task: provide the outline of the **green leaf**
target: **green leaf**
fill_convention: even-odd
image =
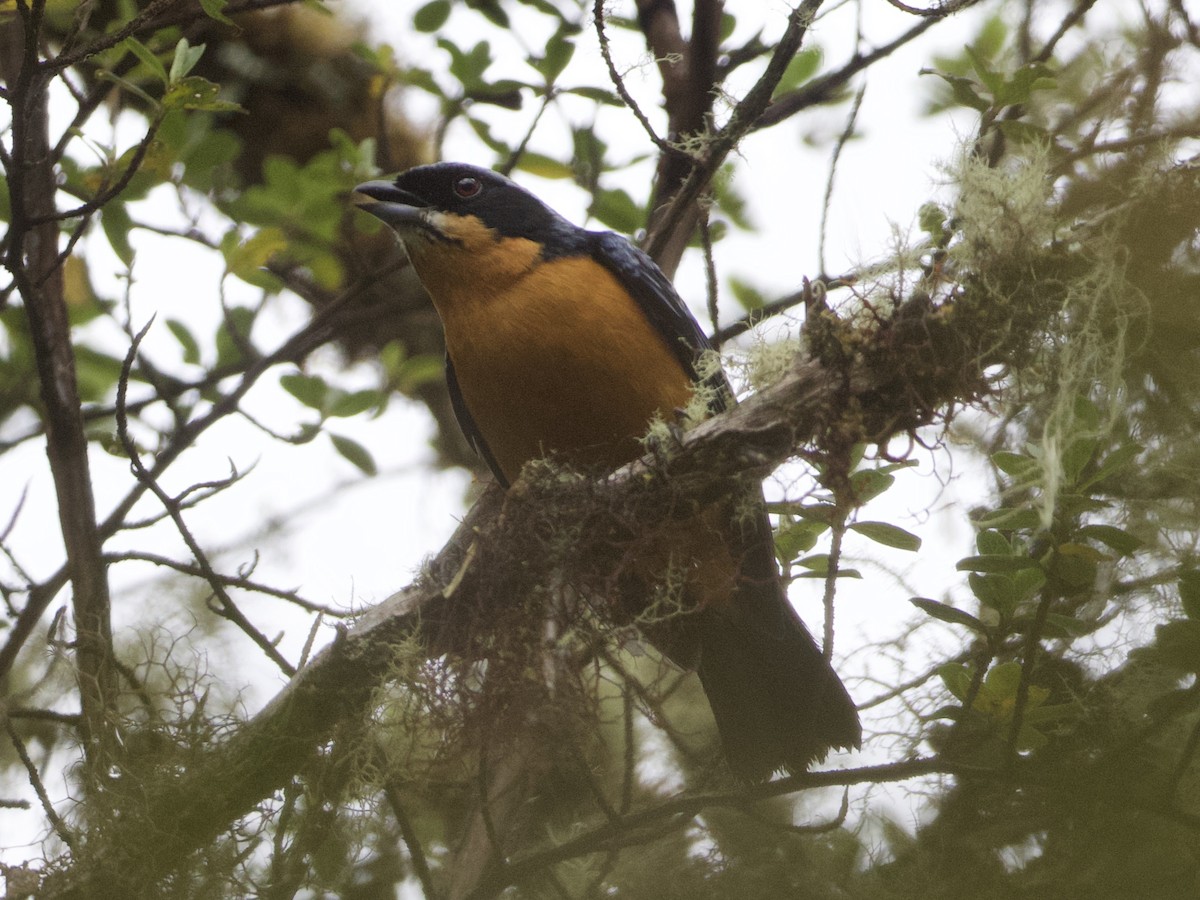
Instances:
[[[1037,510],[1026,507],[1002,507],[997,509],[988,511],[977,518],[975,523],[980,529],[1011,531],[1037,531],[1041,525],[1041,517]]]
[[[1142,540],[1122,529],[1112,526],[1100,524],[1093,524],[1082,527],[1078,532],[1080,536],[1096,540],[1104,544],[1121,555],[1131,555],[1142,546]]]
[[[76,367],[76,377],[79,393],[83,400],[93,402],[103,399],[117,384],[122,372],[124,360],[118,357],[111,356],[81,344],[76,344],[74,348]]]
[[[979,33],[971,44],[975,57],[990,61],[995,58],[1001,51],[1007,38],[1009,30],[1002,15],[993,15],[986,20],[981,27]]]
[[[172,84],[162,98],[162,105],[168,109],[185,109],[215,112],[230,112],[241,111],[241,107],[236,103],[219,99],[220,86],[199,76],[188,76]]]
[[[928,598],[915,598],[909,598],[909,602],[933,618],[953,624],[962,625],[986,635],[988,630],[984,623],[974,616],[962,610]]]
[[[120,260],[127,266],[132,264],[134,257],[134,251],[130,242],[130,232],[132,228],[132,221],[123,203],[113,202],[105,205],[100,214],[102,228],[111,247]]]
[[[1048,613],[1045,618],[1044,625],[1044,636],[1059,639],[1070,639],[1084,635],[1093,630],[1094,626],[1091,622],[1085,621],[1074,616],[1056,613]]]
[[[1030,100],[1034,91],[1054,89],[1057,85],[1051,69],[1043,63],[1031,63],[1020,67],[993,92],[998,105],[1009,106],[1024,104]]]
[[[498,0],[468,0],[468,6],[483,14],[492,24],[503,30],[508,30],[510,23],[510,19]]]
[[[818,48],[808,48],[797,53],[788,64],[775,90],[775,96],[795,89],[811,79],[819,69],[822,62],[822,51]]]
[[[443,377],[445,368],[444,360],[441,356],[433,354],[419,354],[402,360],[391,370],[390,380],[393,386],[402,393],[410,395],[423,385],[439,380]]]
[[[254,285],[261,286],[260,277],[262,270],[274,255],[287,248],[288,242],[281,229],[273,227],[266,227],[260,229],[244,240],[236,240],[238,236],[236,230],[229,233],[236,241],[223,240],[222,247],[229,272],[237,277]]]
[[[280,376],[280,385],[290,394],[304,405],[319,411],[324,409],[331,387],[319,376],[296,373]]]
[[[1055,579],[1068,589],[1075,590],[1090,588],[1095,582],[1097,575],[1097,565],[1108,557],[1090,545],[1068,542],[1057,546],[1048,566],[1048,575]]]
[[[188,75],[199,61],[205,51],[205,45],[201,44],[194,47],[190,46],[186,38],[181,38],[177,44],[169,76],[171,84],[178,82]]]
[[[367,449],[359,443],[347,437],[330,434],[331,441],[337,452],[368,476],[377,475],[378,469],[373,457]]]
[[[989,101],[981,97],[976,90],[977,84],[974,80],[961,76],[951,75],[927,69],[923,69],[918,73],[923,75],[932,74],[941,78],[950,86],[953,98],[957,104],[983,112],[989,109],[991,105]]]
[[[723,43],[731,37],[736,29],[736,19],[732,14],[727,11],[722,11],[719,32],[719,40]]]
[[[569,179],[574,177],[574,170],[570,164],[533,151],[525,151],[518,159],[516,169],[547,179]]]
[[[789,564],[796,560],[801,554],[810,551],[816,544],[821,534],[828,530],[828,526],[812,521],[800,520],[784,524],[776,531],[774,536],[776,556],[783,564]]]
[[[1016,661],[1007,661],[993,667],[985,676],[984,685],[993,699],[1004,699],[1015,698],[1020,684],[1022,669],[1021,663]]]
[[[533,66],[545,79],[548,84],[553,83],[559,76],[569,63],[575,51],[575,43],[565,31],[561,30],[549,39],[544,56],[536,57],[531,61]]]
[[[1010,616],[1015,609],[1019,599],[1014,579],[1009,575],[997,573],[985,574],[970,572],[968,576],[968,583],[972,591],[981,604],[1006,616]]]
[[[1062,463],[1064,476],[1068,484],[1076,484],[1085,468],[1095,455],[1100,444],[1095,438],[1077,438],[1072,440],[1062,455]]]
[[[761,308],[766,304],[766,297],[760,290],[749,282],[737,276],[730,276],[728,283],[731,293],[743,308],[749,311]]]
[[[237,27],[235,22],[223,13],[224,8],[228,5],[229,0],[200,0],[200,5],[205,14],[219,23],[229,26]]]
[[[642,207],[623,189],[601,189],[596,192],[594,201],[589,210],[590,214],[610,228],[621,233],[630,234],[642,226],[644,219]]]
[[[973,47],[967,45],[964,49],[967,56],[970,60],[973,68],[980,81],[993,97],[997,97],[1004,85],[1004,78],[1002,74],[992,69],[989,64],[989,60],[984,59]]]
[[[561,93],[572,94],[602,104],[612,106],[620,106],[624,104],[613,91],[604,88],[585,86],[564,89]]]
[[[1028,751],[1037,750],[1045,746],[1049,742],[1049,738],[1040,731],[1031,726],[1027,720],[1023,720],[1015,741],[1015,748],[1019,751]]]
[[[1013,554],[1013,546],[1003,534],[994,530],[986,529],[979,532],[976,537],[976,545],[980,555],[991,556],[1007,556]]]
[[[384,394],[377,390],[369,389],[351,392],[335,392],[337,396],[330,401],[325,412],[329,417],[350,417],[382,405],[386,398]]]
[[[451,74],[468,90],[480,84],[484,73],[491,64],[492,60],[490,45],[488,41],[481,41],[465,53],[458,45],[443,37],[438,39],[438,46],[447,51],[451,57],[449,68]]]
[[[451,11],[451,5],[449,0],[433,0],[421,7],[415,12],[412,20],[414,29],[423,33],[432,33],[440,29],[448,19]]]
[[[1007,451],[998,451],[990,457],[993,464],[1004,473],[1010,476],[1019,483],[1027,483],[1035,480],[1040,476],[1041,467],[1037,460],[1026,454],[1020,454]]]
[[[921,231],[928,235],[934,244],[941,244],[948,235],[946,224],[948,216],[945,210],[938,204],[930,202],[924,204],[920,207],[918,223]]]
[[[937,673],[951,694],[961,702],[965,700],[970,690],[970,686],[974,673],[972,668],[958,663],[947,663],[937,668]]]
[[[895,483],[895,477],[877,469],[867,469],[855,473],[849,477],[850,492],[856,505],[863,505],[883,493]]]
[[[506,142],[493,136],[487,123],[473,116],[467,116],[466,120],[476,134],[492,151],[501,156],[507,156],[512,150]]]
[[[830,559],[828,554],[816,554],[798,560],[795,564],[810,571],[800,574],[799,577],[816,578],[826,578],[829,574]],[[858,570],[850,568],[838,568],[836,577],[861,579],[862,575]]]
[[[980,555],[967,557],[958,561],[955,568],[959,571],[970,571],[984,573],[998,573],[1015,572],[1039,567],[1039,562],[1027,556],[997,555]]]
[[[862,535],[875,542],[898,549],[914,552],[920,549],[922,541],[919,537],[905,530],[886,522],[868,521],[857,522],[849,526],[851,530]]]
[[[182,347],[184,362],[191,365],[197,365],[202,361],[198,342],[184,323],[176,319],[166,319],[166,326]]]
[[[1032,599],[1046,583],[1046,574],[1042,567],[1023,570],[1012,574],[1018,600],[1022,602]]]
[[[247,307],[232,307],[227,310],[225,319],[218,328],[215,341],[217,349],[216,367],[221,368],[241,362],[248,353],[253,353],[254,349],[249,340],[255,317],[255,311]]]
[[[151,50],[135,38],[129,36],[122,44],[139,59],[164,86],[169,84],[170,80],[165,66]]]
[[[1120,472],[1140,454],[1144,449],[1140,444],[1126,444],[1108,454],[1100,461],[1095,472],[1085,481],[1077,487],[1081,492],[1102,482],[1106,479]]]

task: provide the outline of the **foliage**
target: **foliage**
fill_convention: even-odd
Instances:
[[[430,0],[387,15],[429,42],[415,55],[322,3],[198,4],[0,2],[0,96],[5,102],[0,193],[0,454],[12,472],[36,450],[37,480],[53,485],[58,529],[51,540],[20,490],[0,495],[0,679],[5,691],[2,808],[7,892],[44,895],[392,896],[402,881],[432,896],[891,897],[1193,897],[1200,882],[1200,550],[1200,423],[1199,106],[1187,90],[1200,65],[1200,26],[1179,2],[1150,2],[1130,21],[1119,3],[947,4],[864,35],[876,6],[802,2],[784,18],[697,0],[686,28],[670,3],[621,9],[547,0]],[[503,171],[568,185],[595,224],[637,234],[670,274],[682,258],[706,267],[711,325],[750,394],[735,412],[682,433],[659,423],[642,469],[600,480],[540,464],[502,501],[487,491],[418,579],[372,611],[323,604],[255,573],[281,545],[264,516],[253,546],[226,547],[231,518],[250,517],[251,451],[228,441],[240,422],[272,452],[321,452],[357,478],[379,475],[375,435],[398,406],[418,404],[435,422],[437,465],[475,465],[441,384],[438,322],[389,235],[351,208],[356,183],[467,147]],[[637,548],[673,509],[774,471],[775,551],[789,580],[824,585],[825,637],[869,724],[862,762],[745,786],[730,779],[697,681],[657,657],[636,636],[681,611],[667,571],[655,605],[635,623],[605,602]],[[738,181],[799,120],[833,150],[825,213],[841,204],[834,169],[851,137],[889,152],[850,93],[905,47],[922,55],[927,115],[974,129],[965,146],[941,148],[946,186],[911,216],[921,231],[853,273],[810,281],[792,259],[770,260],[803,288],[785,296],[724,269],[731,235],[772,231]],[[920,444],[958,469],[986,472],[992,491],[968,513],[975,546],[951,549],[893,629],[852,654],[832,615],[854,583],[876,584],[870,550],[938,561],[935,536],[887,511],[920,463]],[[256,713],[238,665],[251,655],[291,685]],[[140,283],[162,258],[176,265],[181,297],[145,302]],[[732,339],[798,309],[806,316],[801,336],[766,331],[752,350]],[[150,605],[135,602],[128,571],[161,568]],[[975,29],[961,53],[936,36],[954,21]],[[654,84],[628,66],[645,43],[658,70]],[[240,503],[216,531],[196,525],[225,502]],[[656,166],[653,188],[626,176]]]

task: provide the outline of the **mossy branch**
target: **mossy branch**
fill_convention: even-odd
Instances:
[[[812,356],[799,356],[782,378],[729,411],[680,436],[677,444],[599,480],[556,473],[523,479],[509,491],[487,490],[420,579],[365,614],[306,665],[273,701],[183,774],[110,789],[122,813],[98,830],[74,868],[49,883],[44,897],[91,897],[115,884],[143,885],[167,874],[289,781],[314,755],[339,725],[368,716],[376,690],[394,669],[396,648],[419,635],[423,654],[432,659],[487,632],[497,597],[517,596],[559,567],[558,582],[600,588],[630,539],[665,516],[684,516],[726,494],[734,482],[762,478],[797,452],[831,434],[879,443],[896,434],[949,417],[947,411],[979,397],[986,387],[984,368],[1017,357],[1060,306],[1058,297],[1018,305],[1019,325],[997,308],[996,295],[980,291],[986,314],[977,309],[970,289],[939,305],[922,294],[896,306],[887,317],[868,322],[846,320],[827,308],[816,311],[808,329]],[[561,533],[567,522],[576,542],[570,554],[532,559],[521,553],[522,541],[538,530]]]

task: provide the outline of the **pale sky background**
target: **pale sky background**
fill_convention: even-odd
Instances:
[[[396,398],[379,419],[335,420],[330,428],[370,447],[383,474],[367,481],[333,451],[324,436],[301,448],[277,443],[241,420],[227,419],[173,466],[164,481],[168,491],[228,475],[228,462],[256,469],[241,486],[187,513],[188,523],[207,548],[238,548],[215,559],[227,570],[251,562],[256,531],[268,517],[288,523],[286,536],[264,545],[254,577],[268,584],[297,587],[307,599],[336,606],[371,604],[406,585],[425,557],[440,549],[462,511],[469,475],[429,468],[431,424],[423,406]],[[934,84],[916,74],[936,53],[955,55],[976,31],[981,15],[973,11],[937,27],[872,70],[859,121],[860,138],[846,146],[838,172],[826,242],[829,271],[849,270],[889,254],[896,234],[915,232],[917,209],[929,199],[946,197],[939,168],[975,128],[974,113],[923,118],[919,113]],[[860,702],[880,692],[879,686],[857,683],[869,661],[853,646],[890,637],[914,614],[906,599],[914,593],[944,599],[948,589],[968,603],[952,562],[971,551],[966,512],[987,490],[981,475],[960,462],[952,467],[949,452],[916,450],[917,470],[901,474],[901,484],[863,511],[860,519],[889,521],[916,533],[926,542],[918,555],[889,550],[852,535],[847,541],[848,564],[864,570],[863,582],[846,581],[839,597],[839,653],[851,655],[841,670]],[[746,140],[735,182],[760,230],[750,236],[735,232],[716,248],[719,273],[750,278],[770,295],[788,294],[817,269],[817,229],[831,151],[804,143],[805,134],[831,135],[842,131],[846,105],[809,113]],[[182,242],[139,233],[136,281],[129,298],[136,329],[158,313],[144,347],[165,361],[178,359],[178,347],[165,328],[166,318],[187,320],[199,335],[211,334],[218,323],[219,260]],[[50,574],[62,561],[53,491],[41,445],[32,443],[7,456],[0,486],[0,522],[6,521],[23,490],[29,492],[12,544],[35,578]],[[152,567],[123,563],[112,572],[118,634],[149,619],[164,619],[173,633],[190,628],[193,610],[167,614],[179,599]],[[252,712],[285,683],[249,639],[226,627],[222,642],[204,644],[211,669],[238,689]],[[417,59],[435,71],[447,61],[431,37],[407,30],[417,3],[360,4],[372,11],[373,35],[392,40],[401,58]],[[661,126],[657,73],[637,35],[610,28],[615,54],[644,110]],[[529,77],[522,47],[457,4],[446,29],[465,44],[476,31],[492,40],[498,73]],[[254,597],[241,607],[269,636],[283,631],[282,651],[294,661],[307,636],[308,621],[283,604]],[[292,433],[309,413],[276,386],[283,369],[262,379],[247,404],[268,426]],[[827,65],[835,66],[849,54],[855,8],[846,6],[819,21],[809,37],[824,49]],[[642,131],[627,110],[603,110],[599,124],[616,158],[649,153]],[[42,814],[0,810],[0,829],[11,860],[35,854]],[[255,332],[260,347],[270,350],[304,322],[308,308],[296,300],[274,303]],[[98,510],[104,516],[129,485],[128,462],[96,452],[93,457]],[[583,223],[584,194],[565,182],[549,182],[517,173],[515,177],[574,221]],[[581,36],[564,83],[608,84],[590,25]],[[86,241],[93,278],[102,296],[121,297],[118,265],[99,234]],[[877,0],[868,0],[869,40],[884,43],[914,22]],[[107,549],[134,546],[185,557],[182,541],[169,527],[116,538]],[[705,326],[703,273],[698,256],[688,254],[676,283]],[[493,157],[465,126],[450,129],[445,158],[489,164]],[[791,594],[812,628],[820,632],[820,582],[801,581]],[[330,350],[317,355],[310,367],[344,386],[370,386],[369,369],[337,375]],[[653,173],[646,161],[604,182],[642,198]],[[551,111],[532,148],[552,154],[565,146],[566,130]],[[143,217],[178,222],[173,195],[166,188],[143,204]],[[485,111],[499,133],[520,135],[536,104],[519,113]],[[123,354],[127,340],[98,322],[83,333]],[[256,292],[232,278],[224,285],[229,302],[255,302]],[[787,7],[775,1],[763,36],[769,41],[782,31]],[[526,28],[522,9],[512,9],[525,44],[537,48],[539,17]],[[831,756],[829,765],[886,759],[870,745],[861,756]],[[410,107],[418,118],[432,115],[433,103],[414,91]],[[129,118],[119,131],[124,146],[138,138],[142,123]],[[737,304],[728,297],[722,307],[726,319],[737,317]],[[890,679],[886,661],[875,658],[876,675]],[[4,796],[27,796],[20,785],[0,789]],[[28,834],[28,853],[13,845],[17,834]],[[632,3],[613,4],[620,14],[631,14]],[[590,116],[590,104],[568,114]],[[143,502],[142,515],[159,511]],[[38,653],[38,637],[25,651]]]

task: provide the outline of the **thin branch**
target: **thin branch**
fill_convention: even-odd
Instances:
[[[38,797],[44,813],[60,840],[73,852],[78,848],[75,837],[65,822],[55,810],[46,791],[36,767],[29,755],[26,746],[9,718],[5,715],[4,720],[7,733],[20,760],[26,771],[30,783]]]
[[[936,0],[935,5],[927,8],[914,7],[899,0],[886,0],[890,5],[899,10],[908,14],[926,18],[939,19],[951,15],[979,2],[979,0],[950,0],[943,2]]]
[[[354,615],[352,611],[333,607],[302,598],[293,590],[281,589],[241,576],[228,575],[216,572],[208,573],[201,566],[187,563],[149,552],[131,550],[106,555],[105,559],[110,562],[133,561],[147,562],[185,574],[207,580],[211,577],[216,577],[225,587],[233,587],[266,595],[291,603],[307,611],[337,618],[346,618]]]
[[[1018,758],[1020,733],[1024,724],[1034,669],[1042,649],[1041,642],[1049,612],[1056,595],[1050,589],[1045,589],[1038,603],[1033,621],[1030,625],[1026,638],[1020,672],[1020,678],[1017,686],[1008,738],[1008,763],[1014,766]],[[969,706],[964,705],[964,710],[970,710]]]
[[[184,521],[178,498],[170,497],[142,462],[139,451],[128,431],[128,419],[124,405],[129,376],[140,343],[152,323],[152,318],[135,337],[126,356],[118,384],[117,409],[117,434],[131,463],[136,479],[160,501],[192,555],[203,577],[210,586],[219,605],[214,611],[231,621],[257,644],[264,653],[289,677],[295,674],[296,669],[279,651],[275,644],[250,622],[233,601],[226,590],[224,581],[216,573],[200,545]]]
[[[373,283],[374,272],[347,289],[333,301],[323,306],[307,325],[283,342],[275,351],[254,360],[246,367],[238,384],[213,403],[205,415],[188,423],[173,434],[170,442],[156,454],[150,473],[156,479],[210,427],[237,410],[241,401],[262,375],[278,364],[298,362],[333,337],[332,323],[344,308],[351,303]],[[0,648],[0,678],[10,670],[21,648],[35,629],[39,620],[67,581],[68,569],[64,566],[32,590],[27,604],[13,625],[4,646]],[[99,526],[100,535],[106,539],[124,527],[125,517],[148,488],[139,481],[116,506]]]
[[[664,830],[685,827],[706,810],[716,808],[746,809],[758,801],[800,791],[832,786],[903,781],[927,775],[954,771],[956,767],[936,758],[928,757],[878,766],[804,773],[732,792],[705,794],[681,794],[656,803],[648,808],[605,823],[559,844],[518,857],[507,864],[493,881],[476,895],[486,897],[556,863],[582,856],[645,841],[649,832],[659,838]]]
[[[718,294],[719,286],[714,255],[710,223],[707,206],[702,209],[700,220],[700,231],[702,252],[705,264],[706,284],[706,302],[710,322],[710,326],[714,333],[719,331],[719,319]]]
[[[1070,29],[1080,22],[1098,0],[1077,0],[1076,4],[1068,14],[1063,18],[1055,32],[1047,41],[1040,51],[1033,57],[1032,62],[1048,62],[1052,56],[1056,46]]]
[[[715,331],[710,340],[718,347],[730,340],[753,329],[766,320],[782,314],[804,304],[807,297],[811,295],[811,288],[792,293],[751,310],[741,317]],[[847,274],[828,280],[820,277],[813,279],[802,279],[811,285],[818,282],[823,283],[826,291],[849,287],[857,282],[858,278],[855,274]]]
[[[92,773],[105,772],[108,758],[119,750],[110,720],[116,697],[108,581],[102,560],[102,536],[98,527],[75,366],[70,317],[66,302],[57,228],[52,219],[55,209],[56,179],[49,153],[49,101],[47,75],[39,70],[39,30],[44,0],[34,0],[31,7],[18,3],[23,28],[9,24],[0,29],[0,69],[12,92],[12,152],[9,182],[11,214],[5,263],[22,298],[34,355],[49,460],[71,584],[76,633],[76,658],[84,723],[84,750]]]
[[[835,71],[814,80],[795,90],[776,97],[764,111],[754,126],[755,131],[773,126],[793,116],[801,111],[832,100],[840,89],[850,82],[855,75],[914,40],[941,20],[929,18],[923,20],[889,43],[865,54],[857,54]]]
[[[787,26],[777,45],[763,74],[733,110],[726,125],[711,136],[704,146],[702,158],[698,160],[647,236],[645,249],[652,258],[658,259],[674,236],[679,225],[688,210],[697,201],[720,166],[739,141],[754,127],[771,101],[771,97],[792,58],[799,49],[808,28],[824,0],[803,0],[789,15]]]
[[[635,117],[652,142],[664,153],[680,153],[679,149],[659,136],[651,123],[627,89],[623,77],[617,70],[611,54],[611,49],[605,26],[605,0],[595,0],[593,10],[593,19],[602,57],[606,65],[610,79],[624,105]]]
[[[384,784],[384,796],[400,830],[401,836],[408,851],[413,869],[421,885],[425,900],[438,900],[440,895],[436,888],[429,865],[418,835],[403,807],[399,791],[392,780],[388,779]]]
[[[74,728],[79,726],[82,717],[77,713],[63,713],[52,710],[15,707],[7,710],[5,714],[9,718],[15,720],[24,720],[52,722]]]
[[[856,94],[846,121],[846,125],[836,141],[831,158],[823,197],[818,244],[818,264],[822,272],[827,271],[825,250],[826,246],[828,217],[831,207],[836,172],[843,150],[853,136],[866,88],[865,84]]]

